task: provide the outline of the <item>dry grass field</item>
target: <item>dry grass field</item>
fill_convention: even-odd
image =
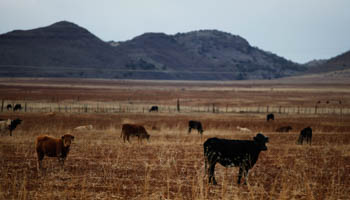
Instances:
[[[1,119],[18,117],[24,121],[13,133],[12,138],[7,134],[0,135],[0,199],[318,199],[349,199],[350,193],[350,114],[330,112],[326,114],[302,113],[275,113],[275,122],[266,122],[266,113],[262,112],[201,112],[161,112],[157,113],[141,112],[56,112],[51,113],[27,110],[18,112],[3,110],[0,114]],[[78,100],[86,104],[109,102],[117,104],[128,102],[133,106],[144,105],[176,106],[176,100],[181,98],[181,106],[209,106],[214,103],[224,108],[228,104],[232,106],[261,106],[261,107],[286,105],[293,106],[314,106],[316,101],[321,101],[320,107],[350,109],[350,83],[323,83],[257,82],[175,82],[80,80],[40,79],[0,79],[0,94],[5,103],[38,102],[46,102],[64,103]],[[218,185],[208,185],[208,178],[204,172],[203,143],[208,137],[217,137],[235,139],[252,139],[259,131],[270,138],[267,151],[261,152],[258,161],[249,174],[249,181],[247,185],[237,185],[238,168],[225,168],[217,163],[216,174]],[[58,137],[68,132],[76,136],[63,169],[61,169],[56,158],[44,158],[42,171],[37,172],[34,140],[38,135],[47,134]],[[136,138],[131,138],[131,143],[124,143],[120,137],[122,123],[136,123],[144,125],[151,137],[149,142],[145,141],[139,144]],[[296,145],[300,129],[310,125],[313,130],[312,145]],[[202,122],[204,130],[202,139],[196,131],[188,135],[188,120],[198,120]],[[72,131],[75,126],[92,124],[95,129],[87,131]],[[276,133],[276,128],[287,125],[293,126],[292,132],[287,133]],[[237,130],[237,126],[250,128],[253,133],[242,133]]]

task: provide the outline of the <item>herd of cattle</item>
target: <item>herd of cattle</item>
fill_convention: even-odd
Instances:
[[[18,111],[22,110],[22,105],[20,104],[16,104],[12,106],[11,104],[8,104],[6,107],[8,111],[12,109],[14,110],[12,111],[17,111],[18,109]]]
[[[216,138],[216,137],[207,139],[203,144],[205,161],[205,172],[209,174],[209,183],[217,184],[214,176],[216,163],[220,163],[223,167],[239,167],[238,182],[239,185],[243,176],[245,184],[248,179],[248,173],[257,161],[261,151],[266,151],[267,149],[266,144],[270,139],[259,132],[252,140],[232,140]],[[66,134],[60,138],[56,138],[46,135],[37,136],[35,143],[37,156],[37,167],[40,171],[44,156],[53,157],[57,157],[62,167],[66,158],[68,155],[72,141],[74,140],[74,135]],[[138,141],[140,142],[144,139],[149,140],[150,136],[142,125],[130,124],[123,124],[120,136],[125,144],[126,140],[130,143],[130,137],[138,137]],[[12,131],[23,121],[19,119],[9,120],[0,120],[0,132],[9,131],[12,137]],[[297,143],[302,145],[304,140],[311,145],[312,134],[312,130],[309,126],[300,131],[300,134]],[[201,137],[204,131],[200,121],[189,120],[188,125],[188,134],[193,129],[197,130]],[[93,128],[91,124],[86,126],[80,126],[75,128],[76,131],[86,130],[90,130]],[[277,128],[276,132],[287,132],[291,130],[291,126]],[[267,121],[274,120],[274,114],[267,114]],[[238,127],[237,127],[240,131],[247,132],[251,132],[248,128]],[[159,110],[152,107],[149,112]]]

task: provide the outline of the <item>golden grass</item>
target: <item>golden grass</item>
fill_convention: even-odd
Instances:
[[[284,81],[204,82],[154,81],[128,81],[67,79],[0,79],[0,91],[5,106],[9,103],[27,103],[28,108],[27,112],[15,112],[5,111],[0,114],[0,118],[20,118],[24,121],[13,133],[12,137],[4,134],[0,136],[0,199],[289,199],[347,199],[350,195],[350,118],[349,114],[350,102],[350,92],[348,82],[321,83]],[[204,172],[203,143],[208,137],[217,137],[233,139],[251,139],[258,131],[271,138],[267,151],[261,153],[258,161],[250,172],[248,185],[237,185],[238,168],[224,168],[218,163],[216,169],[217,186],[207,185],[208,179]],[[38,172],[36,168],[36,154],[34,148],[34,141],[37,135],[46,134],[58,137],[68,132],[76,137],[62,171],[56,158],[43,158],[43,171]],[[123,143],[120,134],[122,123],[134,123],[143,124],[152,137],[139,145],[136,138],[131,138],[131,143]],[[313,130],[312,146],[295,144],[300,130],[310,125]],[[202,139],[196,131],[188,133],[188,120],[198,120],[202,122],[204,130]],[[76,126],[92,124],[95,128],[90,131],[72,131]],[[275,133],[276,128],[288,125],[294,127],[290,133]],[[266,123],[267,106],[270,112],[274,112],[276,120],[270,123]],[[160,113],[149,113],[147,109],[152,105],[160,105]],[[181,113],[169,111],[176,108],[177,99],[181,99]],[[237,130],[237,126],[249,128],[253,133],[242,133]],[[318,113],[314,114],[315,103],[320,100]],[[87,105],[92,109],[86,112],[79,105]],[[213,103],[220,113],[212,113]],[[296,108],[305,108],[306,112],[296,112]],[[120,107],[125,110],[115,112],[109,111]],[[69,105],[74,105],[76,110],[69,110]],[[286,110],[279,114],[280,105]],[[340,108],[344,109],[342,114],[338,113]],[[57,111],[57,104],[62,111]]]
[[[65,114],[61,113],[48,117],[41,113],[23,113],[15,115],[23,119],[23,124],[14,132],[14,136],[2,136],[0,143],[0,199],[158,199],[347,199],[350,195],[350,136],[350,116],[345,116],[342,122],[338,121],[338,116],[288,116],[280,115],[274,123],[266,123],[264,115],[175,114]],[[224,168],[218,164],[216,168],[217,186],[208,185],[204,170],[203,149],[202,144],[209,137],[244,139],[251,139],[259,131],[270,137],[267,151],[261,153],[258,161],[250,173],[248,185],[237,185],[237,168]],[[34,149],[34,138],[40,134],[48,134],[58,136],[70,131],[76,137],[63,170],[59,167],[57,159],[44,157],[42,173],[36,171],[36,157]],[[151,136],[150,141],[139,144],[133,137],[131,144],[122,142],[120,135],[120,127],[125,121],[144,124]],[[298,133],[305,125],[309,125],[314,128],[313,145],[296,145]],[[197,132],[187,133],[187,123],[190,118],[202,121],[205,131],[202,140]],[[92,124],[97,128],[93,131],[73,132],[72,128],[83,124]],[[275,127],[290,123],[294,129],[289,133],[274,133]],[[254,133],[241,133],[236,130],[237,125],[251,129]],[[9,117],[8,113],[0,117]]]

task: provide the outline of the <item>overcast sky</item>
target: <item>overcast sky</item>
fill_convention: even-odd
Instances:
[[[313,59],[328,59],[344,52],[350,50],[350,0],[223,0],[0,0],[0,34],[17,29],[26,30],[46,26],[64,20],[75,23],[87,29],[103,40],[107,41],[111,40],[120,41],[128,40],[145,32],[161,32],[172,34],[202,29],[216,29],[238,35],[248,40],[250,44],[264,50],[269,51],[296,62],[303,63]]]

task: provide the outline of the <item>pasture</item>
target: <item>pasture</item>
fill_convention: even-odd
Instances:
[[[0,113],[0,119],[20,117],[23,121],[13,132],[13,137],[2,133],[0,143],[0,199],[193,199],[348,199],[350,194],[350,115],[346,111],[350,106],[349,83],[330,83],[326,84],[277,82],[178,82],[124,81],[37,79],[0,79],[1,98],[6,103],[20,103],[27,102],[27,106],[40,104],[57,105],[95,105],[109,104],[100,111],[94,109],[83,111],[76,110],[36,109],[16,112],[4,110]],[[256,164],[250,171],[248,185],[237,185],[238,168],[225,168],[217,164],[215,172],[218,185],[209,185],[204,170],[203,143],[209,137],[219,137],[229,139],[252,139],[259,131],[269,137],[268,150],[261,153]],[[58,164],[57,158],[44,158],[42,171],[38,172],[36,168],[35,138],[39,135],[46,134],[58,137],[66,133],[71,133],[75,138],[63,169]],[[149,142],[138,143],[136,138],[131,138],[131,143],[124,143],[120,135],[122,123],[136,123],[144,125],[151,137]],[[313,131],[312,145],[296,145],[300,130],[308,126],[312,127]],[[196,130],[188,134],[188,120],[200,120],[204,130],[202,139]],[[275,115],[275,121],[266,122],[267,109],[283,107],[293,108],[286,112],[272,111]],[[325,112],[296,112],[295,108],[305,108],[314,109],[319,100],[318,109]],[[74,127],[91,124],[95,128],[85,131],[74,131]],[[275,132],[278,127],[292,125],[292,130],[287,133]],[[130,110],[117,109],[113,112],[104,111],[108,108],[119,108],[118,105],[128,105]],[[159,112],[147,112],[152,105],[159,105]],[[240,132],[236,126],[248,128],[253,132]],[[177,98],[181,100],[181,112],[176,111]],[[245,108],[234,113],[236,107]]]

